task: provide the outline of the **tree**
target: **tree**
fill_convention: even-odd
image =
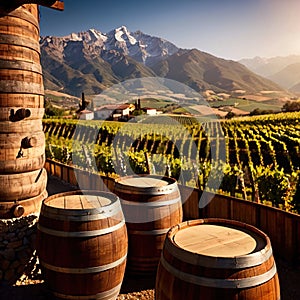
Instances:
[[[300,101],[288,101],[283,105],[282,110],[282,111],[287,112],[291,112],[300,111]]]
[[[236,116],[235,113],[234,113],[231,111],[227,113],[225,117],[226,119],[230,119]]]

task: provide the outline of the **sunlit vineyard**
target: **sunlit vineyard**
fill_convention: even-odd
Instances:
[[[44,130],[47,140],[46,153],[48,157],[59,161],[113,177],[139,173],[165,174],[174,177],[182,184],[242,198],[275,206],[289,211],[300,212],[299,187],[300,149],[300,113],[287,113],[283,114],[242,118],[225,121],[198,119],[182,116],[164,116],[152,117],[136,122],[83,121],[71,120],[44,120]]]

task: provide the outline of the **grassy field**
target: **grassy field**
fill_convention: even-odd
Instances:
[[[258,108],[262,110],[271,110],[275,112],[280,112],[283,105],[283,102],[278,100],[272,99],[264,101],[257,101],[244,99],[236,98],[230,98],[230,99],[222,101],[215,101],[210,103],[211,107],[217,108],[225,106],[234,106],[238,108],[247,112],[250,112]]]

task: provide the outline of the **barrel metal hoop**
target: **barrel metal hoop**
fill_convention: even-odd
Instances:
[[[19,70],[29,71],[34,72],[40,74],[42,74],[42,68],[40,64],[29,62],[17,60],[6,60],[0,59],[0,69]]]
[[[25,37],[22,37],[9,34],[0,34],[0,44],[7,44],[17,46],[25,47],[33,50],[39,53],[40,55],[40,46],[38,41],[34,42],[32,39],[32,41]]]
[[[125,225],[125,221],[124,220],[119,223],[119,224],[103,229],[90,231],[70,232],[54,230],[52,229],[46,228],[39,224],[37,226],[40,231],[47,234],[59,237],[77,238],[86,237],[90,237],[99,236],[111,233],[121,228]]]
[[[169,185],[160,187],[146,187],[144,188],[132,186],[126,186],[125,187],[120,183],[116,183],[115,190],[116,191],[125,194],[144,195],[149,195],[153,196],[158,195],[166,195],[179,191],[178,189],[178,185],[173,183]],[[130,190],[124,188],[126,187],[126,188],[130,187]]]
[[[174,257],[186,263],[190,264],[209,268],[226,269],[240,269],[257,266],[265,262],[270,259],[273,254],[272,248],[264,249],[260,251],[247,255],[236,257],[229,257],[231,258],[223,257],[213,257],[196,253],[188,252],[185,250],[173,245],[170,240],[166,239],[165,250],[169,252]]]
[[[171,274],[183,281],[197,285],[202,286],[213,288],[232,289],[241,289],[254,287],[260,285],[269,281],[276,275],[277,271],[276,264],[274,263],[271,269],[263,274],[251,277],[238,279],[219,279],[203,277],[197,276],[183,272],[177,269],[172,266],[165,260],[162,255],[160,262],[165,269]]]
[[[77,215],[63,215],[57,214],[54,212],[47,211],[43,211],[42,216],[45,217],[56,220],[63,221],[81,222],[102,220],[108,218],[115,217],[118,213],[122,213],[121,209],[116,209],[114,210],[104,210],[100,211],[99,209],[99,214],[94,214],[88,215],[90,214],[75,216]]]
[[[110,290],[94,295],[79,296],[75,295],[67,295],[63,294],[53,291],[53,294],[58,297],[64,299],[80,299],[84,300],[97,299],[106,300],[115,299],[119,293],[122,283],[111,289]]]
[[[58,267],[48,264],[41,260],[41,264],[47,269],[55,272],[69,274],[86,274],[97,273],[109,270],[114,268],[120,265],[126,260],[127,256],[127,253],[126,255],[116,261],[112,263],[96,267],[76,268],[70,268]]]
[[[166,234],[169,230],[169,228],[165,228],[167,229],[163,229],[153,230],[145,231],[133,230],[127,229],[129,234],[134,235],[152,235],[156,236],[157,235],[161,235]]]
[[[80,222],[85,221],[93,221],[103,219],[117,215],[118,213],[122,213],[120,202],[116,202],[107,206],[91,209],[73,210],[75,209],[65,209],[57,208],[45,205],[42,206],[42,216],[55,219],[55,220],[66,221],[76,221]]]
[[[33,94],[37,95],[44,96],[44,89],[43,84],[26,82],[13,80],[1,80],[0,78],[0,93],[5,93],[5,94],[9,93],[28,94]]]
[[[166,201],[162,201],[144,202],[137,202],[125,200],[121,199],[121,201],[122,205],[133,206],[150,207],[159,207],[166,206],[174,204],[181,203],[181,197],[178,197],[178,198]]]

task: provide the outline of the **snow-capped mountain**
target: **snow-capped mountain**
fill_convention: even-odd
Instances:
[[[95,29],[91,29],[85,32],[75,33],[62,37],[47,36],[40,39],[41,50],[41,60],[43,68],[45,87],[49,89],[60,90],[79,97],[83,91],[87,94],[97,94],[112,85],[128,79],[157,76],[172,79],[184,83],[198,91],[209,89],[216,91],[232,91],[238,89],[249,91],[274,90],[280,89],[277,85],[251,72],[247,68],[236,62],[222,59],[196,49],[180,49],[170,42],[158,37],[151,36],[138,31],[132,33],[126,27],[122,26],[107,33],[103,33]]]
[[[109,59],[106,52],[115,51],[133,58],[138,61],[143,63],[146,65],[150,65],[166,57],[175,53],[179,50],[175,45],[163,39],[143,34],[140,30],[132,33],[128,30],[126,26],[122,26],[107,33],[103,33],[95,29],[91,29],[85,32],[73,33],[67,36],[60,38],[49,36],[41,38],[41,47],[51,47],[51,43],[62,54],[64,48],[68,47],[69,43],[73,44],[77,42],[83,43],[90,52],[95,52],[95,54],[103,54],[103,57]]]

